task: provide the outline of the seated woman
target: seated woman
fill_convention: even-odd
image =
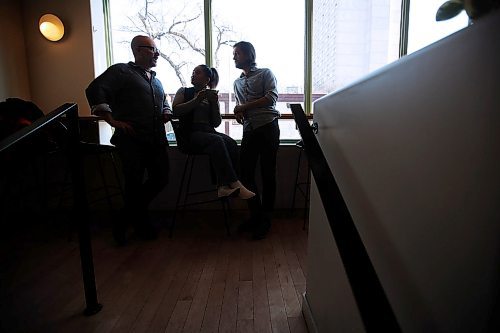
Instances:
[[[218,74],[215,68],[210,68],[205,65],[199,65],[193,70],[191,78],[192,88],[181,87],[177,92],[172,103],[173,113],[173,118],[178,120],[175,131],[177,142],[180,150],[187,153],[208,154],[218,180],[218,197],[237,196],[242,199],[248,199],[256,195],[248,189],[238,180],[237,174],[239,159],[239,153],[236,141],[225,134],[218,132],[214,129],[222,123],[218,98],[218,91],[212,90],[217,86],[219,79]]]

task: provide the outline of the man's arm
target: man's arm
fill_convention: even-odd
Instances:
[[[244,104],[236,105],[234,111],[235,113],[244,112],[244,111],[263,107],[270,106],[274,104],[274,101],[271,99],[266,95],[254,101],[250,102]]]
[[[120,129],[124,131],[124,132],[133,136],[134,132],[133,127],[129,124],[123,121],[116,120],[113,118],[111,110],[108,104],[103,103],[103,104],[94,105],[91,109],[93,114],[97,116],[102,117],[108,124],[116,129]]]
[[[122,130],[128,134],[133,134],[134,131],[131,125],[123,121],[116,120],[113,118],[112,111],[109,105],[115,94],[115,89],[117,89],[117,85],[120,80],[117,80],[118,71],[116,66],[112,66],[92,81],[85,91],[87,99],[91,108],[91,113],[103,118],[108,124],[116,129]]]
[[[258,99],[244,104],[239,104],[235,106],[234,111],[236,119],[239,123],[242,123],[245,111],[259,108],[271,106],[275,105],[278,97],[277,88],[277,84],[276,79],[273,73],[268,69],[266,73],[265,84],[265,95]]]

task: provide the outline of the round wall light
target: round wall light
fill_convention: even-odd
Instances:
[[[39,28],[42,35],[47,39],[51,41],[59,41],[63,37],[64,33],[64,26],[61,20],[56,16],[52,14],[45,14],[40,18],[39,23]]]

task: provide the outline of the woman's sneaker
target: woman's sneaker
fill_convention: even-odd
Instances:
[[[255,196],[256,194],[253,192],[249,190],[243,186],[240,189],[240,191],[238,197],[241,199],[246,200],[251,198]]]
[[[234,196],[238,196],[239,192],[240,192],[240,188],[231,188],[228,186],[220,186],[218,189],[218,197],[220,198]]]
[[[245,187],[241,182],[242,181],[237,180],[229,184],[229,187],[232,188],[238,188],[240,189],[238,197],[241,199],[246,200],[251,198],[255,196],[256,194]]]

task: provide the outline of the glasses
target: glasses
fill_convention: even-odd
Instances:
[[[146,48],[150,50],[154,53],[160,53],[160,51],[157,47],[151,46],[141,45],[137,47],[142,48]]]

